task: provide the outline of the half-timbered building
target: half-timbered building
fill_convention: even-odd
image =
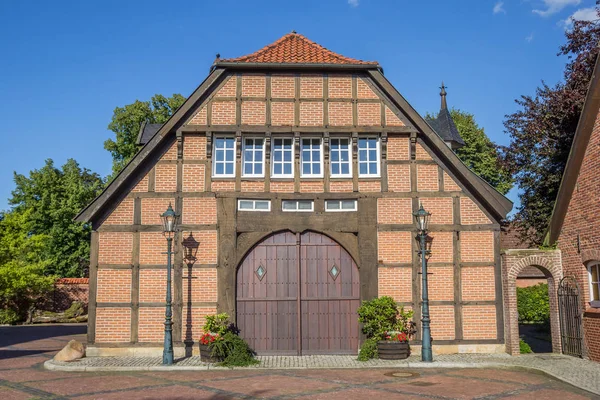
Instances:
[[[414,310],[418,329],[421,317],[419,261],[412,213],[422,204],[431,214],[430,303],[434,352],[501,352],[505,351],[500,252],[500,223],[513,204],[467,168],[452,150],[463,141],[451,135],[445,101],[437,119],[427,123],[384,76],[381,65],[339,55],[294,32],[251,54],[238,58],[216,59],[208,76],[164,125],[144,125],[139,133],[140,151],[103,193],[77,217],[92,224],[88,355],[160,353],[162,349],[166,274],[166,245],[159,216],[170,203],[181,216],[180,231],[176,234],[173,277],[174,305],[174,339],[177,354],[196,350],[205,314],[227,312],[241,329],[241,334],[259,354],[356,354],[361,340],[356,311],[360,301],[389,294],[401,305]],[[184,241],[199,243],[194,260],[184,259]]]

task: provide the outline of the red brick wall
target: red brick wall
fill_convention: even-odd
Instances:
[[[600,261],[600,232],[597,227],[600,222],[600,205],[597,194],[600,188],[600,182],[598,178],[600,174],[600,113],[596,120],[577,179],[576,187],[571,198],[558,241],[558,247],[561,251],[564,276],[575,276],[583,294],[582,298],[583,302],[582,307],[591,311],[590,306],[589,274],[585,262]],[[596,320],[585,317],[584,322],[585,334],[589,347],[600,343],[600,329],[591,329],[600,325]],[[600,352],[596,346],[596,349],[589,349],[591,360],[600,361]]]
[[[492,305],[483,305],[481,306],[464,306],[462,310],[463,318],[463,337],[466,339],[497,339],[496,324],[496,307]]]
[[[131,309],[123,307],[98,307],[96,310],[96,331],[95,333],[96,341],[102,343],[125,343],[130,341],[131,337]]]
[[[235,179],[205,179],[212,166],[204,133],[185,133],[183,137],[183,160],[177,160],[177,144],[173,143],[154,167],[154,171],[142,179],[131,193],[106,219],[99,234],[99,263],[129,265],[139,259],[139,296],[133,300],[132,279],[135,269],[99,268],[97,283],[97,301],[103,303],[144,302],[137,312],[139,322],[138,339],[140,343],[156,343],[162,340],[163,307],[151,307],[147,305],[164,301],[165,269],[158,267],[165,264],[165,237],[155,228],[160,222],[159,216],[169,204],[176,205],[178,162],[182,171],[181,182],[182,225],[203,227],[193,231],[194,238],[201,244],[194,269],[183,268],[183,314],[181,324],[183,338],[198,338],[205,314],[216,312],[217,290],[217,230],[208,225],[218,225],[216,197],[199,197],[189,192],[233,192],[260,193],[265,191],[265,180],[243,180],[237,185]],[[323,74],[277,74],[267,78],[264,74],[245,74],[226,78],[218,90],[199,106],[188,123],[213,126],[242,124],[260,126],[270,123],[274,126],[403,126],[403,122],[387,105],[377,102],[379,94],[372,90],[366,77],[329,74],[326,80]],[[411,191],[416,186],[418,199],[432,214],[431,225],[452,225],[455,219],[453,197],[461,190],[446,172],[443,176],[444,187],[439,186],[439,167],[425,148],[416,143],[414,158],[416,163],[411,162],[411,150],[409,134],[389,132],[386,146],[388,165],[382,164],[382,179],[358,179],[358,188],[352,179],[330,179],[327,191],[335,193],[375,193],[390,192],[377,200],[377,224],[411,226],[410,230],[379,231],[377,237],[379,269],[378,285],[379,295],[389,295],[411,308],[417,307],[419,299],[413,298],[413,287],[420,276],[413,276],[414,234],[412,230],[413,195]],[[468,232],[460,231],[461,262],[482,262],[482,267],[461,268],[462,297],[474,301],[495,300],[493,261],[495,252],[492,231]],[[453,241],[457,233],[441,227],[434,233],[430,295],[432,302],[454,301],[454,263]],[[433,335],[438,341],[455,339],[455,306],[432,304]],[[129,342],[129,327],[113,335],[106,331],[110,323],[106,319],[119,313],[127,321],[131,321],[131,310],[106,306],[97,316],[97,342]],[[324,193],[327,187],[325,179],[300,180],[299,186],[293,179],[280,180],[272,179],[268,185],[273,193]],[[461,224],[468,225],[491,223],[474,201],[460,193]],[[141,225],[129,232],[110,232],[134,224],[134,204],[139,204]],[[481,324],[491,324],[483,329],[495,332],[495,320],[487,319],[485,312]],[[139,255],[134,255],[134,242],[139,235]],[[294,98],[298,91],[301,99],[298,103],[284,100]],[[411,167],[417,179],[411,186]],[[485,333],[473,333],[487,339],[491,337]],[[188,300],[194,304],[188,316]],[[144,193],[158,192],[154,198]],[[267,93],[268,78],[271,90]]]

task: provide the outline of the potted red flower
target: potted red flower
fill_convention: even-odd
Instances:
[[[406,359],[410,354],[410,349],[408,339],[410,338],[406,332],[393,331],[385,332],[384,340],[380,340],[378,343],[378,355],[380,359],[390,359],[388,360]]]
[[[219,334],[207,332],[201,336],[199,341],[200,343],[200,352],[201,360],[205,362],[209,362],[213,363],[222,361],[220,358],[212,355],[212,350],[210,346],[213,343],[219,338]]]

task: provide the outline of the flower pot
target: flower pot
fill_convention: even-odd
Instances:
[[[201,361],[209,363],[215,363],[223,361],[220,357],[215,357],[211,355],[212,351],[209,347],[209,345],[205,345],[200,343],[199,346],[200,347],[200,351]]]
[[[378,341],[378,355],[380,359],[389,360],[395,360],[406,359],[410,354],[410,349],[408,341],[403,342],[397,341]]]

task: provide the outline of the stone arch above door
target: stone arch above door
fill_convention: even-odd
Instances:
[[[530,266],[536,267],[542,271],[548,280],[548,288],[550,311],[552,346],[553,352],[561,353],[559,311],[558,309],[557,286],[563,274],[560,250],[545,251],[534,249],[519,249],[517,250],[505,250],[502,255],[502,274],[504,298],[505,320],[505,331],[506,351],[512,355],[520,355],[519,344],[519,335],[516,288],[516,280],[520,272]]]

